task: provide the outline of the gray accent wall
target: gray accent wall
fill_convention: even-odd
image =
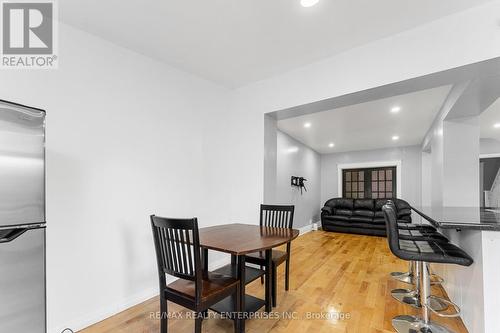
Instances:
[[[277,135],[276,154],[277,158],[276,165],[276,198],[275,203],[280,204],[291,204],[295,205],[294,228],[300,228],[308,225],[312,222],[318,222],[320,218],[320,193],[321,183],[320,178],[321,156],[315,151],[284,133],[277,131]],[[297,176],[307,178],[305,184],[307,191],[300,192],[300,189],[291,186],[290,181],[291,176]]]

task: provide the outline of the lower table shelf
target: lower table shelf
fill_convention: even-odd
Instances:
[[[265,275],[265,271],[260,269],[248,266],[245,266],[245,284],[248,284],[253,281]],[[212,272],[217,273],[229,276],[236,277],[237,275],[237,265],[233,264],[228,264]]]
[[[228,297],[209,308],[214,311],[219,313],[223,313],[227,318],[231,318],[231,315],[234,311],[234,297]],[[256,297],[249,295],[245,295],[245,313],[251,313],[256,312],[265,305],[265,301]]]

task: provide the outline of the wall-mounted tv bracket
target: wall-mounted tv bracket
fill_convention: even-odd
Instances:
[[[291,176],[291,186],[294,187],[299,187],[302,195],[304,189],[307,193],[307,189],[304,182],[308,180],[303,177]]]

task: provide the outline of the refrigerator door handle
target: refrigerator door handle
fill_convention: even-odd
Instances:
[[[0,231],[0,243],[6,243],[10,242],[14,240],[30,229],[28,228],[18,228],[16,229],[9,229]]]

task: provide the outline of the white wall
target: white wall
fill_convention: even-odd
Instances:
[[[413,205],[420,205],[421,201],[421,150],[420,146],[411,146],[409,147],[399,147],[383,149],[351,152],[338,153],[322,155],[321,162],[321,177],[322,181],[321,196],[321,202],[325,203],[329,198],[338,197],[338,164],[345,164],[370,162],[393,161],[401,161],[401,194],[398,196]]]
[[[321,184],[320,175],[321,159],[320,155],[309,147],[292,138],[279,130],[277,133],[277,153],[276,204],[295,204],[294,227],[300,228],[310,224],[310,223],[319,221],[320,207],[320,188]],[[307,179],[305,183],[307,190],[301,194],[300,190],[290,185],[291,176],[296,176],[303,177]]]
[[[480,178],[479,173],[479,136],[480,132],[478,116],[474,116],[445,121],[443,127],[443,162],[443,205],[454,207],[480,207],[478,192],[480,188],[479,183]]]
[[[500,154],[500,141],[493,139],[480,139],[480,154]]]
[[[202,217],[207,216],[208,207],[202,204],[206,199],[205,185],[202,171],[204,158],[202,145],[204,114],[216,114],[227,98],[227,91],[209,83],[61,24],[60,29],[60,69],[29,71],[5,70],[0,73],[0,98],[47,109],[47,222],[48,325],[50,333],[59,333],[65,327],[79,329],[157,293],[157,274],[149,218],[152,213],[174,216],[200,216],[202,226],[211,222]]]
[[[277,181],[277,149],[278,137],[277,120],[265,114],[264,119],[264,198],[263,203],[276,203]]]
[[[428,152],[422,152],[421,156],[422,164],[422,173],[421,180],[422,178],[421,199],[421,206],[427,207],[431,206],[432,200],[432,183],[431,174],[432,170],[431,167],[432,159],[432,155]]]

